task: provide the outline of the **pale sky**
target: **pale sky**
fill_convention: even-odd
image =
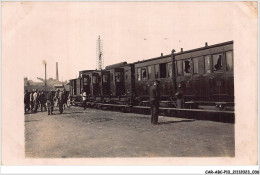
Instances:
[[[55,62],[58,61],[60,78],[64,80],[75,78],[79,70],[96,68],[96,41],[99,34],[104,41],[104,51],[105,65],[126,61],[130,63],[139,60],[160,56],[160,53],[169,54],[172,49],[179,51],[182,46],[185,50],[202,47],[207,41],[209,45],[234,40],[234,72],[236,115],[235,134],[236,156],[232,158],[226,157],[195,159],[184,158],[150,159],[141,159],[145,164],[176,165],[254,165],[258,162],[257,156],[258,104],[258,30],[258,2],[118,2],[2,2],[2,24],[1,37],[2,45],[1,49],[2,55],[1,113],[2,119],[2,157],[5,165],[37,165],[41,164],[58,165],[66,164],[81,165],[101,165],[108,164],[117,165],[134,164],[134,160],[118,159],[108,161],[84,159],[50,159],[46,160],[40,159],[30,159],[24,158],[24,105],[21,101],[24,97],[24,83],[23,78],[26,76],[34,80],[38,77],[44,77],[44,66],[41,60],[46,59],[48,66],[48,77],[55,77]]]
[[[159,56],[161,53],[170,54],[172,49],[179,51],[182,46],[185,50],[203,47],[206,41],[210,45],[233,40],[234,29],[236,21],[236,15],[242,10],[237,10],[237,6],[232,2],[181,2],[183,3],[175,2],[2,2],[2,57],[15,60],[16,64],[22,71],[23,76],[34,80],[38,77],[44,77],[44,68],[42,60],[46,60],[47,64],[47,78],[51,77],[55,78],[55,62],[59,62],[59,78],[65,80],[75,78],[80,70],[91,69],[96,69],[96,41],[99,34],[103,42],[104,66],[124,61],[129,63]]]

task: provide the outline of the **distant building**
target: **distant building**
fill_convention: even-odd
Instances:
[[[47,82],[46,84],[47,86],[45,87],[44,81],[42,82],[34,82],[33,80],[29,80],[26,76],[24,79],[24,90],[32,91],[32,90],[36,89],[41,91],[42,90],[48,91],[52,90],[61,89],[63,90],[65,88],[68,92],[70,87],[71,86],[65,84],[67,84],[67,81],[63,82],[58,81],[57,79],[50,78],[45,82]]]

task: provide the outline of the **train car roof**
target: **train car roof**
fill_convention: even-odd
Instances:
[[[185,51],[181,52],[175,53],[175,55],[178,55],[191,52],[203,50],[208,49],[215,47],[223,46],[224,45],[233,44],[233,41],[229,41],[225,42],[212,45],[202,47],[198,48]]]
[[[104,69],[100,70],[96,70],[92,71],[93,73],[106,72],[110,72],[108,70]]]
[[[211,48],[220,46],[229,44],[233,44],[233,41],[229,41],[225,42],[212,45],[202,47],[198,48],[185,51],[175,53],[174,55],[179,55],[191,52],[198,51]],[[145,62],[149,61],[153,61],[153,60],[165,58],[170,56],[173,54],[167,54],[169,55],[165,55],[158,57],[153,58],[140,61],[138,61],[131,64],[136,64]]]
[[[142,62],[152,61],[158,59],[166,58],[167,57],[171,56],[171,54],[167,55],[166,55],[158,57],[153,58],[140,61],[135,62],[132,64],[144,63]]]
[[[82,70],[78,72],[83,72],[84,73],[85,72],[89,72],[94,71],[96,70]]]
[[[120,62],[120,63],[109,65],[104,68],[107,69],[111,69],[125,66],[126,64],[127,66],[127,62]]]

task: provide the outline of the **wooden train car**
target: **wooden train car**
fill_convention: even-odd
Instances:
[[[110,84],[111,94],[109,95],[116,97],[123,96],[125,94],[124,77],[124,70],[123,66],[124,66],[128,63],[126,62],[121,62],[123,63],[113,64],[115,65],[106,66],[106,70],[110,72]]]
[[[202,104],[206,105],[213,104],[219,107],[223,107],[228,104],[233,106],[234,98],[234,85],[233,62],[233,41],[209,46],[206,43],[205,47],[200,48],[186,51],[182,51],[173,55],[173,59],[175,63],[175,82],[178,88],[178,91],[182,92],[184,100],[185,106],[188,106],[193,104],[202,105]]]
[[[88,95],[87,102],[132,106],[149,106],[149,90],[154,80],[159,80],[161,96],[160,101],[160,106],[168,108],[197,108],[203,106],[209,106],[216,107],[223,110],[226,106],[230,106],[230,110],[234,110],[234,90],[233,57],[233,41],[221,43],[209,46],[207,44],[203,47],[191,50],[183,51],[183,49],[176,54],[174,50],[171,54],[128,64],[124,62],[108,66],[103,70],[92,70],[80,71],[79,79],[75,79],[71,80],[71,95],[78,95],[82,89],[86,91]],[[178,106],[177,103],[180,98],[182,104]]]
[[[135,67],[135,81],[136,99],[136,103],[140,105],[141,103],[144,104],[149,102],[149,91],[150,87],[156,79],[160,81],[160,83],[161,101],[164,102],[168,103],[172,101],[175,95],[176,91],[173,85],[174,85],[173,79],[173,75],[172,73],[174,68],[172,65],[172,55],[167,55],[165,56],[161,55],[161,57],[159,57],[134,63]]]

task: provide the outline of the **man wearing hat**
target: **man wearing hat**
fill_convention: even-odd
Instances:
[[[54,93],[52,89],[49,93],[48,91],[46,98],[47,102],[48,115],[53,115],[53,111],[54,101]]]
[[[151,113],[151,123],[154,124],[158,124],[158,119],[159,109],[159,105],[160,95],[159,86],[160,82],[157,80],[155,80],[153,85],[150,88],[150,97]]]

